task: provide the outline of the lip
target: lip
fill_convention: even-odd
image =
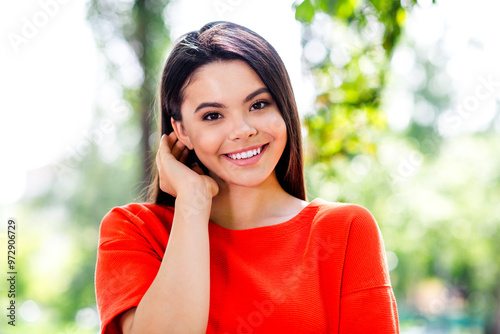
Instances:
[[[257,146],[243,150],[233,152],[227,154],[234,154],[244,152],[262,147],[260,154],[250,157],[252,158],[242,159],[237,159],[235,160],[229,157],[225,154],[222,155],[225,159],[234,164],[240,166],[246,166],[256,164],[260,159],[265,151],[266,151],[269,145],[268,143],[261,146]]]
[[[236,151],[224,153],[229,155],[231,154],[235,154],[249,151],[250,150],[254,150],[262,147],[267,144],[266,142],[266,144],[258,145],[257,145],[243,149]]]

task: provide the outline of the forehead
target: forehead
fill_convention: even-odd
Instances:
[[[256,72],[245,62],[241,60],[231,60],[229,61],[218,61],[210,63],[199,68],[188,82],[184,91],[184,101],[191,99],[204,99],[209,98],[213,100],[217,98],[222,99],[228,99],[245,95],[259,88],[266,87]]]

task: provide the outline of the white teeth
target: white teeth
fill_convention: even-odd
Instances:
[[[261,153],[261,148],[259,147],[258,149],[250,150],[246,152],[243,152],[235,154],[228,154],[227,156],[235,160],[238,159],[247,159],[252,157]]]

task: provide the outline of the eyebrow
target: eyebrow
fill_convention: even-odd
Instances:
[[[223,104],[215,102],[204,102],[206,103],[202,103],[195,109],[194,113],[195,113],[201,109],[209,107],[216,108],[228,108]]]
[[[201,109],[209,107],[216,108],[223,108],[223,109],[227,108],[227,106],[221,103],[215,102],[205,102],[198,105],[194,112],[195,113]],[[269,93],[268,89],[264,87],[262,87],[251,93],[244,99],[244,103],[248,102],[260,94],[265,93]]]
[[[244,103],[246,103],[248,102],[256,96],[262,93],[267,92],[267,93],[269,92],[267,88],[263,87],[259,89],[258,89],[252,93],[247,96],[244,101]]]

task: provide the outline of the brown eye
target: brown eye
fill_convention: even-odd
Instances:
[[[251,106],[250,110],[259,110],[264,108],[270,103],[268,103],[264,101],[259,101],[255,103]]]
[[[218,119],[222,117],[223,116],[219,113],[215,112],[212,112],[208,113],[203,116],[203,120],[213,121]]]

